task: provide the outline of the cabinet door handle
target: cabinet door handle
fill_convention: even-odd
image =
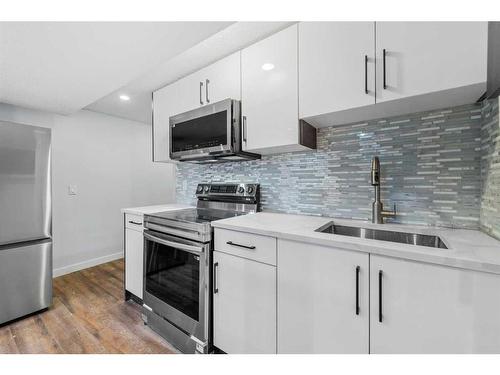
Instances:
[[[379,270],[379,276],[378,274],[379,282],[379,322],[381,323],[383,319],[382,308],[382,285],[383,271],[381,270]]]
[[[366,54],[364,57],[364,58],[365,78],[364,76],[365,82],[365,94],[368,94],[368,73],[367,71],[368,57]]]
[[[206,98],[206,102],[209,103],[210,103],[209,96],[209,84],[210,82],[207,78],[205,82]]]
[[[356,266],[356,315],[359,315],[360,311],[359,302],[359,282],[360,266]]]
[[[244,116],[242,117],[243,125],[243,140],[246,144],[247,140],[247,120],[246,116]]]
[[[254,246],[241,245],[241,244],[234,243],[231,241],[227,241],[226,244],[233,246],[239,247],[252,250],[255,249],[257,248]]]
[[[213,275],[213,292],[214,294],[218,293],[217,280],[217,276],[218,262],[216,262],[215,264],[214,262]]]
[[[200,81],[199,84],[200,84],[199,89],[199,95],[200,101],[200,105],[203,105],[204,103],[202,97],[203,82]]]
[[[386,78],[386,49],[383,49],[383,89],[387,89]]]
[[[137,225],[141,225],[142,227],[143,223],[141,223],[133,221],[127,221],[131,224]]]

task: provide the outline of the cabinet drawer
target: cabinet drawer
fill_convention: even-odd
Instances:
[[[140,231],[143,231],[143,216],[141,215],[129,214],[125,214],[125,226],[126,228]]]
[[[277,244],[276,239],[277,238],[235,231],[222,229],[215,229],[215,250],[257,261],[273,265],[276,265],[276,254]]]

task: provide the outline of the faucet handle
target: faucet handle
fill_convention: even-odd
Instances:
[[[393,206],[393,210],[391,211],[383,210],[382,212],[382,216],[387,217],[392,217],[392,218],[396,217],[397,212],[396,209],[396,205],[394,202]]]

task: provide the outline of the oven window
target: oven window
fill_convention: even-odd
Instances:
[[[199,273],[200,267],[199,260],[199,256],[191,253],[151,241],[147,241],[145,265],[146,272],[145,283],[145,288],[147,292],[162,300],[169,305],[195,320],[199,321]]]
[[[227,144],[227,111],[223,111],[187,121],[175,124],[171,129],[172,145],[172,151],[174,152],[194,150],[198,149],[218,146]]]

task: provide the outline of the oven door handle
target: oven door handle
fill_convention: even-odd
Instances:
[[[146,233],[144,233],[144,238],[145,238],[154,242],[182,250],[195,254],[201,254],[205,251],[203,247],[199,247],[183,244],[178,242],[170,241],[156,237]]]

